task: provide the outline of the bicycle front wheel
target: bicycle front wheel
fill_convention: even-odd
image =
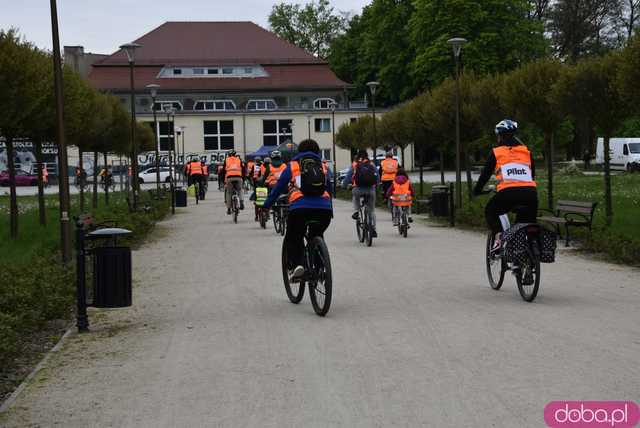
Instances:
[[[285,214],[281,212],[280,219],[280,232],[281,236],[285,236],[286,232],[286,216]]]
[[[286,293],[289,299],[292,303],[297,304],[301,301],[304,295],[305,286],[305,282],[301,281],[296,283],[292,283],[289,276],[288,265],[288,259],[285,242],[283,240],[282,251],[282,260],[281,258],[283,279]]]
[[[487,236],[486,251],[486,267],[489,283],[492,289],[499,290],[503,284],[506,268],[506,264],[500,253],[496,254],[492,254],[491,250],[494,242],[494,236],[492,232],[489,232]]]
[[[312,272],[312,279],[309,283],[309,287],[310,299],[315,312],[319,316],[325,316],[329,309],[331,304],[332,294],[332,275],[331,264],[328,249],[324,240],[320,237],[314,237],[311,242],[309,250],[311,266],[308,267]]]
[[[540,279],[540,262],[532,258],[528,258],[526,262],[521,266],[516,274],[516,280],[518,289],[522,299],[528,302],[532,302],[536,297],[539,289]]]

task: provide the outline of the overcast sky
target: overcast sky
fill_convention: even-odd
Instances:
[[[58,9],[61,45],[83,45],[86,52],[113,53],[119,45],[132,41],[166,21],[252,21],[266,28],[268,27],[268,15],[273,4],[282,0],[58,0]],[[42,48],[51,49],[51,28],[49,0],[0,0],[0,28],[5,29],[16,27],[25,38]],[[338,10],[359,13],[364,5],[368,4],[371,0],[331,0],[332,5]],[[307,2],[301,0],[286,2],[288,3]]]

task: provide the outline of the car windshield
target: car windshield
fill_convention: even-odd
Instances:
[[[640,153],[640,143],[633,143],[629,144],[629,149],[630,153]]]

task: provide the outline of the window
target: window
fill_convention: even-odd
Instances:
[[[170,133],[171,127],[169,122],[163,121],[158,121],[159,130],[158,134],[160,142],[160,151],[165,151],[174,150],[174,144],[170,144],[172,139]]]
[[[315,132],[331,132],[331,120],[328,118],[316,118],[315,121]]]
[[[211,75],[215,75],[219,74],[219,70],[216,68],[210,68],[207,70],[207,74]]]
[[[208,101],[201,100],[196,102],[194,106],[194,110],[199,111],[222,111],[235,110],[236,108],[235,103],[230,100]]]
[[[232,119],[227,121],[203,121],[204,139],[204,150],[230,150],[234,148],[234,131]]]
[[[325,160],[331,161],[331,149],[322,149],[321,151],[322,159]]]
[[[229,75],[233,74],[233,68],[228,68],[226,67],[222,69],[222,74],[227,75]]]
[[[194,68],[193,70],[193,74],[196,75],[204,75],[204,69],[200,68]]]
[[[181,75],[182,73],[182,69],[178,68],[174,69],[173,70],[173,74],[176,75]]]
[[[171,104],[174,109],[175,107],[176,111],[182,111],[183,109],[182,103],[178,101],[156,101],[154,105],[154,109],[158,112],[164,112],[163,104]]]
[[[252,74],[253,72],[253,68],[251,67],[245,67],[244,70],[244,74]]]
[[[292,123],[292,119],[280,119],[278,120],[263,120],[263,145],[268,146],[277,146],[287,141],[292,139],[292,132],[291,127]]]
[[[636,153],[640,153],[640,143],[630,143],[629,146],[630,152],[636,154]]]
[[[274,100],[249,100],[247,104],[247,110],[273,110],[277,109],[277,105]]]
[[[331,104],[335,103],[334,99],[328,98],[319,98],[314,101],[314,109],[331,109]]]

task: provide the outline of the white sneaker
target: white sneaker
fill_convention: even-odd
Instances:
[[[304,267],[300,265],[297,265],[291,272],[291,277],[294,279],[298,279],[304,275],[305,271]]]

